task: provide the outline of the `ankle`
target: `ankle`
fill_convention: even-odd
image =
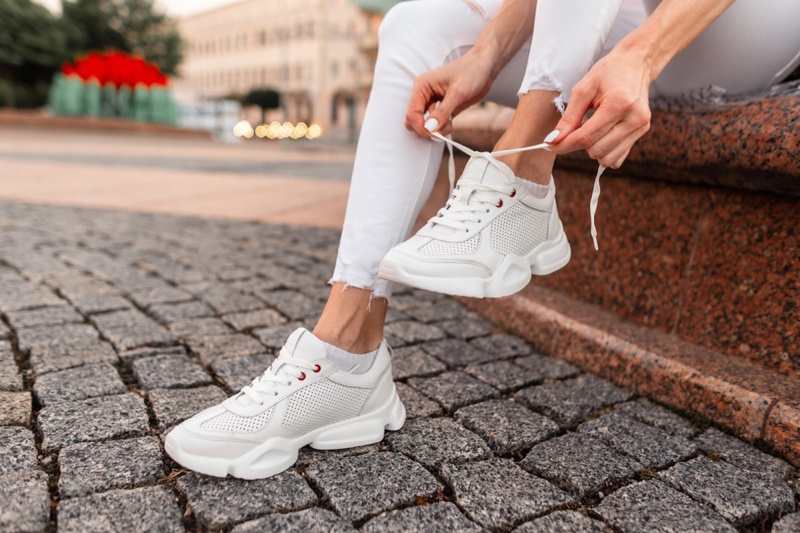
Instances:
[[[346,330],[338,332],[327,330],[318,326],[313,332],[316,337],[325,343],[350,353],[355,354],[367,354],[376,350],[382,341],[382,332],[379,334],[354,333]]]
[[[355,374],[361,374],[368,371],[372,366],[376,359],[380,349],[380,347],[367,353],[352,353],[335,346],[328,343],[324,343],[327,354],[326,358],[341,370]]]
[[[552,172],[555,155],[551,153],[542,151],[537,151],[529,153],[525,152],[506,156],[501,156],[496,158],[509,166],[516,176],[540,185],[548,185]],[[498,142],[498,146],[495,150],[506,149],[500,147]],[[515,147],[521,147],[526,145],[522,144]]]
[[[342,349],[348,352],[358,354],[368,353],[376,349],[381,343],[383,336],[383,330],[388,304],[386,298],[374,298],[371,291],[352,287],[347,287],[342,283],[335,283],[331,290],[329,299],[318,322],[313,331],[314,335],[322,341]]]

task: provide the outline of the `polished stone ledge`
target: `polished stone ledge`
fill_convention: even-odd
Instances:
[[[714,112],[700,113],[653,110],[650,130],[634,147],[618,173],[637,178],[796,195],[800,194],[800,96],[779,96]],[[454,139],[477,150],[490,150],[508,126],[513,115],[513,109],[500,107],[475,107],[464,112],[454,120]],[[562,168],[595,171],[598,165],[581,151],[558,157],[556,165]]]

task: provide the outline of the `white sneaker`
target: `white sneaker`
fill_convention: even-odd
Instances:
[[[390,250],[380,264],[379,274],[382,278],[418,288],[454,295],[477,297],[502,297],[519,291],[529,283],[532,274],[543,275],[551,273],[565,266],[570,258],[571,250],[556,209],[554,182],[551,177],[548,192],[544,198],[536,198],[518,181],[509,167],[489,154],[472,152],[473,156],[469,161],[453,194],[445,206],[413,237]]]
[[[166,452],[182,466],[210,476],[224,477],[228,474],[242,479],[256,479],[269,477],[288,469],[296,462],[299,449],[306,445],[322,450],[346,448],[375,443],[383,439],[385,429],[398,430],[404,424],[406,412],[393,383],[389,348],[384,340],[371,368],[363,374],[344,373],[327,360],[324,344],[307,330],[300,328],[293,333],[270,368],[239,393],[183,422],[167,434],[165,444]]]

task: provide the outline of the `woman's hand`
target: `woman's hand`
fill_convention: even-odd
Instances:
[[[735,0],[670,0],[661,2],[651,15],[637,28],[623,39],[607,56],[596,63],[582,80],[573,87],[569,104],[564,115],[556,128],[560,133],[553,139],[547,138],[553,152],[562,153],[584,149],[604,167],[619,168],[636,142],[650,127],[649,86],[671,59],[681,51],[727,9]],[[595,114],[581,126],[582,117],[590,109],[596,109]]]
[[[590,157],[598,161],[603,167],[619,168],[627,157],[634,143],[649,130],[651,115],[649,105],[650,68],[645,60],[633,53],[615,49],[604,58],[597,62],[583,78],[573,87],[567,109],[556,127],[559,133],[551,143],[551,151],[558,153],[565,153],[585,148]],[[582,125],[582,120],[589,108],[596,112]]]
[[[421,136],[429,137],[431,131],[437,131],[444,135],[448,134],[452,129],[451,119],[462,111],[483,98],[489,91],[493,78],[493,66],[491,61],[478,54],[468,52],[464,56],[417,77],[414,83],[405,120],[405,127],[410,131],[414,131]],[[433,128],[429,130],[425,128],[426,123]],[[425,112],[431,113],[425,118]]]

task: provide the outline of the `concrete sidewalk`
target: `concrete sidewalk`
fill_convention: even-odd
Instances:
[[[117,132],[108,133],[0,127],[0,198],[25,202],[118,209],[122,210],[302,224],[327,227],[342,227],[355,147],[314,141],[246,141],[238,145],[227,145],[200,138],[134,135]]]

